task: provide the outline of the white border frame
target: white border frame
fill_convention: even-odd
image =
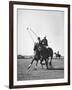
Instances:
[[[14,76],[13,74],[14,79],[13,77],[14,85],[27,85],[42,84],[48,84],[49,82],[49,84],[53,83],[51,84],[56,83],[63,83],[68,82],[68,40],[67,42],[68,38],[68,32],[67,34],[68,28],[68,8],[58,7],[50,7],[40,6],[36,6],[22,5],[14,5],[13,8],[13,17],[14,15],[13,22],[13,27],[14,25],[13,30],[14,30],[13,33],[14,31],[13,36],[14,34],[13,39],[13,43],[14,41],[13,46],[14,48],[13,49],[14,53],[13,51],[13,57],[14,55],[13,60],[13,66],[14,64],[13,68],[14,74],[13,72]],[[44,80],[37,80],[23,81],[17,81],[17,25],[16,27],[17,23],[17,8],[31,9],[35,9],[48,10],[57,10],[64,11],[64,42],[65,40],[64,44],[65,42],[64,47],[65,47],[64,50],[64,79],[58,79]]]

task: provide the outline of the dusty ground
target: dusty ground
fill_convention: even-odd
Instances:
[[[24,80],[33,80],[46,79],[58,79],[56,78],[60,79],[58,78],[64,78],[64,59],[59,59],[61,60],[57,59],[53,59],[52,64],[53,64],[53,68],[52,69],[49,67],[51,69],[47,70],[44,64],[43,69],[42,68],[39,62],[38,65],[37,70],[35,70],[35,63],[36,63],[35,61],[29,70],[27,69],[29,64],[30,64],[31,60],[32,59],[18,59],[17,64],[17,80],[21,81]]]

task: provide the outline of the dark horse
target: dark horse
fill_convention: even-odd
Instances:
[[[35,48],[35,52],[36,52],[33,59],[32,60],[28,68],[29,69],[34,61],[36,60],[36,66],[37,66],[39,59],[40,61],[41,66],[42,65],[42,61],[45,60],[46,67],[48,70],[48,63],[49,57],[51,57],[49,65],[52,67],[52,64],[53,52],[52,48],[47,48],[41,44],[40,46],[40,44],[36,44],[34,50]]]
[[[61,54],[57,54],[55,51],[56,59],[58,56],[60,60],[61,57]]]

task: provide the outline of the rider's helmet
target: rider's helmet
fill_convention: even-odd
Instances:
[[[44,36],[44,39],[46,39],[46,36]]]
[[[38,40],[40,40],[40,37],[38,37]]]

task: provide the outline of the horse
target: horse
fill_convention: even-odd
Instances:
[[[60,60],[61,57],[61,54],[57,54],[55,51],[56,59],[58,56]]]
[[[44,45],[39,45],[38,49],[42,58],[43,61],[44,59],[46,63],[46,67],[48,70],[48,62],[50,56],[51,58],[49,64],[52,68],[52,62],[53,56],[53,52],[52,48],[48,47],[47,49]],[[42,65],[42,60],[41,63]]]
[[[48,70],[48,63],[49,57],[51,57],[49,65],[52,67],[52,64],[53,52],[52,48],[47,48],[45,47],[41,44],[36,44],[34,48],[35,52],[36,52],[33,59],[32,60],[29,66],[28,65],[28,70],[30,68],[34,61],[36,61],[36,66],[37,66],[39,59],[40,61],[40,63],[43,68],[42,63],[44,59],[45,61],[46,67]]]

